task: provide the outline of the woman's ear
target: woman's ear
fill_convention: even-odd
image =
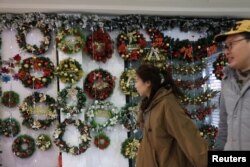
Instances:
[[[151,81],[146,81],[145,83],[148,88],[152,87],[151,86]]]

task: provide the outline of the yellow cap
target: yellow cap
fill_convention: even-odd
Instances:
[[[216,35],[214,39],[216,42],[220,42],[225,40],[227,36],[241,33],[246,32],[250,32],[250,20],[244,20],[236,22],[236,25],[229,31],[222,34],[220,34]]]

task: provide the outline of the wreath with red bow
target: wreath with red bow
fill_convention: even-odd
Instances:
[[[138,60],[144,53],[144,49],[146,46],[146,41],[144,37],[140,32],[136,31],[132,31],[132,32],[126,34],[124,32],[118,35],[117,42],[118,53],[119,53],[121,57],[125,60],[131,61]]]
[[[213,66],[214,69],[213,72],[214,73],[216,78],[220,80],[222,80],[223,76],[224,76],[223,72],[223,68],[226,66],[227,62],[227,61],[224,54],[222,53],[220,54],[219,54],[218,58],[214,61]]]
[[[23,61],[20,68],[18,73],[18,77],[24,86],[30,88],[35,89],[39,89],[45,87],[47,87],[52,81],[54,77],[54,66],[50,59],[46,57],[31,57],[24,60]],[[31,70],[39,71],[44,75],[40,77],[38,77],[32,76],[30,72],[31,72]]]
[[[113,90],[115,86],[115,78],[108,72],[102,69],[97,69],[92,71],[87,75],[87,76],[85,80],[84,87],[85,92],[87,93],[90,98],[100,100],[104,100],[108,98],[113,92]]]
[[[88,36],[85,49],[90,56],[91,54],[92,59],[97,60],[95,61],[100,61],[104,63],[109,59],[112,57],[113,51],[113,43],[111,38],[110,35],[101,28],[98,29]]]

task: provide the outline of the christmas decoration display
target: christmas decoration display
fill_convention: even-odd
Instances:
[[[213,73],[214,73],[216,78],[220,80],[222,80],[224,74],[223,73],[223,69],[227,64],[227,60],[224,54],[222,53],[220,54],[219,54],[217,58],[213,63],[213,69],[214,67]]]
[[[98,132],[103,130],[106,128],[113,126],[117,124],[119,120],[119,113],[118,108],[115,107],[112,103],[107,101],[108,102],[98,101],[96,100],[88,109],[86,112],[86,118],[89,123],[90,123],[92,130],[97,131],[99,131]]]
[[[94,145],[98,148],[102,150],[106,149],[110,144],[110,139],[107,135],[103,133],[101,133],[97,134],[94,138]]]
[[[57,47],[62,51],[67,54],[71,54],[79,52],[84,46],[84,36],[81,31],[80,29],[76,28],[63,28],[58,31],[60,32],[58,32],[55,40],[56,40]],[[71,38],[69,40],[69,37],[73,37]]]
[[[12,145],[12,151],[17,157],[22,158],[27,158],[33,155],[33,154],[35,150],[35,141],[31,136],[27,135],[21,135],[17,137],[14,141]],[[26,147],[23,146],[25,145]]]
[[[112,57],[113,51],[113,42],[109,34],[102,28],[98,28],[98,29],[88,36],[85,49],[90,56],[91,54],[91,58],[96,61],[105,63],[106,61]]]
[[[84,83],[84,90],[89,97],[93,99],[102,100],[104,100],[111,96],[112,93],[115,86],[115,79],[108,71],[101,69],[97,69],[92,71],[87,75],[87,76]]]
[[[19,69],[18,76],[19,80],[21,81],[24,86],[33,89],[38,89],[46,87],[51,83],[54,77],[54,66],[50,59],[46,57],[29,57],[31,58],[24,59],[22,63],[21,64],[21,68]],[[32,72],[37,72],[38,74],[39,75],[41,72],[42,76],[35,76],[34,75],[33,77]]]
[[[40,150],[45,151],[51,148],[52,144],[52,142],[49,136],[45,134],[41,134],[36,138],[35,143],[36,145]]]
[[[140,141],[136,139],[130,138],[126,139],[122,144],[121,149],[121,153],[125,158],[132,159],[136,159],[137,153],[140,145]]]
[[[77,114],[81,113],[85,106],[86,98],[85,94],[81,88],[79,87],[68,86],[59,92],[57,98],[57,105],[58,109],[69,116],[73,116]],[[70,98],[72,100],[69,102],[66,100]]]
[[[192,81],[188,80],[183,80],[179,79],[175,80],[176,87],[177,85],[179,88],[186,89],[190,90],[199,88],[206,83],[207,80],[208,82],[209,76],[205,76],[207,77],[202,78],[204,77],[197,78],[195,81],[190,80]]]
[[[7,118],[3,120],[1,124],[1,130],[0,134],[1,134],[7,137],[14,137],[20,133],[20,125],[18,121],[16,119],[12,118]]]
[[[69,119],[65,119],[62,123],[61,122],[55,130],[55,131],[53,135],[54,139],[54,143],[60,148],[60,150],[73,155],[78,155],[85,152],[88,148],[89,148],[91,139],[89,129],[89,127],[81,122],[81,120],[77,119],[78,120]],[[69,146],[66,141],[63,140],[63,136],[65,132],[66,128],[67,125],[71,125],[76,126],[80,133],[80,139],[81,143],[77,146]]]
[[[46,129],[50,126],[53,121],[57,119],[56,103],[54,99],[50,96],[42,93],[36,92],[34,92],[33,95],[31,95],[25,98],[23,102],[19,107],[20,112],[22,117],[23,117],[23,121],[22,124],[29,128],[36,130],[41,129]],[[41,115],[46,116],[46,119],[39,119],[37,120],[32,116],[36,114],[37,115]],[[47,106],[42,106],[38,104],[44,104]]]
[[[3,92],[3,94],[1,98],[1,103],[6,107],[12,108],[16,107],[19,103],[20,99],[19,94],[14,91],[7,91]]]
[[[40,55],[45,53],[49,48],[51,40],[51,29],[50,29],[48,24],[45,24],[41,19],[40,21],[32,22],[27,22],[17,27],[17,32],[16,39],[17,37],[17,42],[19,45],[20,49],[24,50],[25,51],[34,55]],[[42,33],[44,35],[43,39],[40,43],[40,46],[28,44],[26,41],[26,35],[33,29],[39,29]]]
[[[138,94],[135,88],[135,82],[136,70],[134,69],[128,69],[122,73],[120,77],[120,87],[122,91],[125,95],[134,96],[138,96]]]
[[[83,77],[84,73],[82,69],[81,65],[77,60],[70,58],[66,59],[65,59],[61,61],[60,61],[59,65],[56,69],[56,75],[59,76],[61,82],[70,84],[74,84],[76,83]]]
[[[142,34],[140,32],[136,31],[131,31],[133,32],[125,33],[124,32],[118,35],[117,42],[117,46],[118,52],[123,59],[128,61],[132,61],[137,60],[144,54],[144,49],[146,46],[146,41]]]
[[[211,115],[212,111],[216,108],[215,105],[210,105],[212,106],[205,106],[207,107],[202,106],[198,109],[197,110],[193,110],[188,113],[190,113],[190,117],[193,119],[198,120],[202,121],[200,120],[204,120],[205,117],[209,115]]]

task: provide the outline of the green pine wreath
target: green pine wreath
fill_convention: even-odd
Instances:
[[[51,148],[52,144],[52,142],[49,136],[45,134],[40,134],[36,139],[35,141],[37,148],[43,151],[45,151]]]
[[[129,69],[128,69],[121,74],[120,79],[120,87],[123,93],[126,95],[136,97],[134,96],[139,96],[139,95],[135,87],[135,84],[136,70],[131,68]]]
[[[125,158],[132,159],[136,159],[137,153],[140,145],[140,141],[136,139],[130,138],[126,139],[122,144],[121,149],[121,153]]]
[[[21,135],[17,137],[14,141],[12,145],[12,151],[17,157],[22,158],[27,158],[33,155],[33,154],[35,150],[35,141],[31,136],[27,135]],[[23,147],[23,145],[26,145],[26,147]]]
[[[1,100],[2,104],[6,107],[13,108],[17,106],[19,104],[20,98],[18,93],[14,91],[7,91],[3,92],[3,94]]]
[[[20,133],[20,125],[18,121],[16,119],[12,118],[6,118],[6,119],[2,121],[1,126],[1,134],[5,136],[6,137],[14,137]]]

